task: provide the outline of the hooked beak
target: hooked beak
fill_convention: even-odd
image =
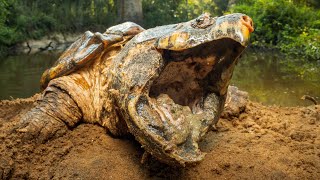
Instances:
[[[244,15],[243,17],[242,15],[241,21],[242,25],[243,25],[241,29],[243,36],[243,40],[247,42],[250,37],[250,32],[251,34],[254,30],[253,22],[251,18],[248,16]]]

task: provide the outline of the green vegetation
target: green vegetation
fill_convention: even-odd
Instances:
[[[232,12],[244,12],[253,18],[256,27],[252,39],[253,45],[272,48],[276,48],[286,53],[309,59],[316,60],[320,60],[320,10],[314,7],[319,7],[319,3],[313,7],[306,6],[307,2],[305,1],[299,1],[295,3],[288,0],[240,0],[237,5],[233,6],[230,10]]]
[[[205,12],[209,12],[213,15],[217,16],[223,15],[224,11],[226,11],[228,7],[228,0],[162,0],[164,1],[156,0],[143,0],[144,24],[146,28],[154,27],[156,26],[187,21],[196,17]]]
[[[232,12],[242,12],[247,14],[252,17],[255,23],[255,32],[252,38],[252,45],[267,48],[276,48],[283,52],[307,59],[312,60],[320,60],[320,0],[142,0],[144,21],[143,26],[148,28],[160,25],[186,21],[195,17],[204,12],[209,12],[214,15],[220,15]],[[119,15],[118,6],[121,1],[117,0],[50,0],[46,1],[40,0],[30,0],[26,1],[16,0],[0,0],[0,54],[4,54],[13,46],[28,39],[37,39],[49,34],[56,32],[68,33],[81,32],[87,30],[103,32],[107,27],[120,22]]]
[[[46,1],[40,0],[28,0],[24,1],[18,0],[0,0],[0,54],[5,54],[9,49],[9,48],[18,43],[30,39],[38,39],[48,34],[55,32],[69,33],[78,32],[82,32],[88,29],[95,31],[104,31],[105,28],[114,24],[116,20],[116,14],[114,1],[104,0],[94,0],[90,1],[86,0],[79,0],[75,1],[69,0],[50,0]]]

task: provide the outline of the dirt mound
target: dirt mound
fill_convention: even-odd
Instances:
[[[81,124],[61,137],[52,139],[42,144],[33,139],[23,139],[22,134],[16,133],[15,129],[18,125],[20,116],[29,110],[40,95],[36,95],[31,98],[0,102],[0,179],[123,179],[157,179],[161,178],[182,179],[211,179],[215,178],[238,179],[318,179],[320,175],[320,106],[298,107],[267,107],[258,103],[250,102],[242,113],[233,116],[225,116],[219,122],[215,131],[210,132],[201,143],[202,150],[208,153],[202,163],[184,168],[176,168],[162,164],[151,158],[143,165],[140,161],[143,151],[133,137],[120,138],[114,138],[108,135],[102,127],[90,124]]]

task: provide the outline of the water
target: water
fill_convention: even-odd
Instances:
[[[298,106],[296,105],[304,106],[314,104],[310,101],[301,100],[302,95],[308,95],[314,97],[320,104],[320,63],[319,61],[312,64],[306,62],[306,60],[301,59],[286,57],[275,52],[256,52],[248,50],[241,58],[235,70],[231,84],[235,85],[241,89],[249,92],[249,97],[251,100],[260,102],[266,105]]]
[[[306,95],[310,95],[320,101],[320,64],[315,64],[311,65],[303,62],[302,60],[289,60],[279,54],[271,52],[259,52],[247,51],[240,60],[235,70],[231,84],[238,86],[241,89],[249,92],[250,99],[268,105],[280,105],[284,106],[309,105],[313,103],[301,100],[301,96]],[[39,84],[40,77],[44,70],[51,66],[58,57],[59,53],[48,53],[44,54],[22,55],[8,57],[0,61],[0,99],[24,98],[29,97],[40,91]]]
[[[24,98],[29,97],[38,92],[40,92],[40,85],[39,81],[42,74],[45,70],[53,64],[58,57],[58,53],[37,53],[39,54],[28,55],[24,55],[10,56],[4,59],[0,60],[0,100],[6,99],[19,98]]]

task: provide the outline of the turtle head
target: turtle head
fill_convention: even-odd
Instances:
[[[236,63],[238,58],[248,44],[250,34],[253,30],[252,21],[247,15],[237,13],[220,17],[212,17],[208,14],[204,14],[193,20],[183,23],[158,27],[144,31],[133,38],[116,58],[110,76],[114,75],[112,89],[117,89],[120,93],[115,94],[116,99],[129,130],[147,151],[160,160],[169,164],[179,164],[183,165],[200,161],[204,158],[204,153],[198,148],[198,143],[218,120],[224,107],[228,86]]]
[[[172,62],[184,61],[190,59],[198,59],[197,63],[201,64],[201,71],[210,70],[211,73],[207,72],[206,76],[211,77],[210,81],[212,81],[211,87],[217,94],[222,95],[226,93],[233,71],[235,65],[238,57],[249,43],[250,33],[254,32],[253,22],[251,18],[244,14],[238,13],[217,17],[213,17],[208,13],[204,13],[197,18],[188,22],[177,24],[174,28],[175,30],[159,38],[155,45],[159,49],[163,49],[166,59]]]

